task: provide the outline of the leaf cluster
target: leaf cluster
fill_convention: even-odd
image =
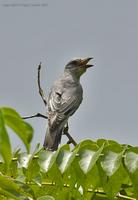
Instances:
[[[83,141],[77,145],[74,149],[70,149],[70,145],[64,145],[54,152],[46,151],[42,149],[37,145],[33,153],[29,153],[31,139],[33,134],[33,130],[31,126],[22,120],[19,114],[14,110],[10,108],[0,108],[0,154],[1,158],[0,167],[0,199],[9,200],[63,200],[97,200],[128,199],[133,200],[138,199],[138,147],[133,147],[129,145],[123,145],[111,140],[100,139],[96,141],[88,140]],[[7,130],[7,126],[11,128],[20,138],[26,147],[26,152],[17,151],[12,154],[11,146]]]

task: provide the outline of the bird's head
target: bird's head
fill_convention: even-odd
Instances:
[[[87,69],[93,66],[92,64],[88,64],[91,59],[94,59],[89,57],[88,58],[82,59],[74,59],[67,63],[66,67],[65,65],[65,70],[67,70],[75,75],[79,77],[84,73],[85,73]]]

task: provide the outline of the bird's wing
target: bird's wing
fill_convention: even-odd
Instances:
[[[79,96],[73,95],[69,95],[65,96],[65,94],[63,97],[62,93],[56,92],[57,91],[53,92],[52,92],[50,96],[49,104],[50,108],[51,111],[61,113],[65,115],[71,115],[72,112],[77,109],[81,102],[81,99],[77,97]]]
[[[82,100],[82,99],[75,95],[63,95],[61,92],[57,91],[53,91],[50,93],[49,100],[49,109],[50,119],[51,123],[50,124],[54,126],[54,124],[58,124],[63,121],[65,120],[75,112],[79,106]]]

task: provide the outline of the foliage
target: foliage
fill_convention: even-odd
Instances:
[[[129,145],[121,145],[114,141],[101,139],[96,141],[86,140],[77,145],[74,149],[70,149],[70,145],[64,145],[55,152],[45,151],[37,146],[33,153],[29,153],[30,144],[33,134],[33,129],[28,123],[24,122],[16,111],[10,108],[0,108],[0,154],[1,158],[0,165],[0,199],[5,200],[66,200],[97,200],[128,199],[133,200],[138,199],[138,147],[133,147]],[[26,152],[21,152],[19,150],[13,153],[12,152],[11,146],[7,130],[7,126],[11,128],[20,138],[26,147]]]

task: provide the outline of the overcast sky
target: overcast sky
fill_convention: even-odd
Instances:
[[[89,138],[93,140],[100,138],[111,139],[116,140],[121,143],[128,143],[134,145],[138,145],[138,0],[132,0],[61,0],[57,1],[51,0],[0,0],[0,106],[9,106],[14,108],[23,116],[34,114],[38,112],[45,113],[45,108],[41,99],[38,93],[37,82],[37,66],[41,60],[43,66],[42,73],[42,84],[45,91],[48,94],[49,89],[55,79],[63,72],[65,64],[74,57],[86,57],[90,56],[94,57],[93,62],[95,66],[87,71],[81,80],[84,90],[84,97],[83,102],[77,112],[69,119],[70,132],[77,142]],[[35,131],[32,146],[39,142],[42,144],[45,135],[46,123],[44,119],[30,119],[29,121],[33,126]],[[19,146],[19,141],[12,133],[13,146]],[[65,143],[65,136],[61,142]]]

